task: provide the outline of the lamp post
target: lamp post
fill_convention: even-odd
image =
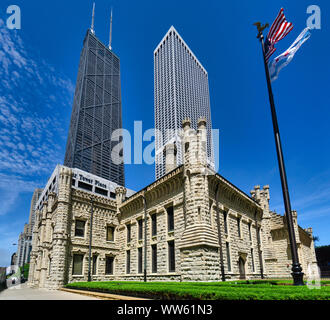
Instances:
[[[287,222],[290,246],[292,255],[292,273],[293,281],[294,285],[304,285],[303,276],[304,274],[300,265],[296,240],[290,200],[286,173],[282,148],[279,129],[273,94],[269,72],[268,64],[266,59],[264,38],[263,31],[269,24],[262,26],[260,22],[253,24],[256,25],[258,30],[258,34],[257,38],[260,40],[263,56],[267,85],[272,118],[274,135],[278,162],[281,181],[282,189],[285,211],[285,215]]]
[[[92,197],[91,199],[91,214],[90,227],[90,231],[89,248],[89,257],[88,274],[88,282],[91,282],[91,255],[92,237],[92,233],[93,215],[93,207],[94,201]]]

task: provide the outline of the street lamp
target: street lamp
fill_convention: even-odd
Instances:
[[[89,251],[89,257],[88,274],[88,282],[91,282],[91,253],[92,237],[92,233],[93,215],[93,207],[94,201],[92,197],[91,200],[91,213],[90,228]]]

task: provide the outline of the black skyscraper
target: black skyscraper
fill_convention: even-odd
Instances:
[[[110,141],[113,131],[122,128],[121,88],[120,83],[120,60],[113,52],[96,38],[92,30],[88,30],[84,42],[83,49],[81,54],[69,132],[66,149],[64,165],[69,167],[76,168],[86,171],[112,181],[120,185],[125,185],[124,172],[124,165],[114,163],[111,155],[113,147],[117,145],[118,141]]]

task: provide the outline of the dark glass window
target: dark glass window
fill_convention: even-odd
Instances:
[[[227,218],[228,213],[227,212],[223,212],[224,224],[224,229],[226,234],[228,234],[228,231]]]
[[[143,236],[143,221],[144,220],[140,219],[138,221],[138,239],[141,240],[142,240]]]
[[[85,231],[85,221],[80,220],[76,220],[75,223],[75,236],[84,237]]]
[[[248,226],[249,232],[249,238],[251,242],[252,240],[251,228],[251,224],[250,222]]]
[[[128,244],[131,240],[131,225],[127,225],[127,242]]]
[[[73,257],[73,275],[82,275],[83,265],[83,255],[79,254],[74,254]]]
[[[158,215],[154,214],[152,216],[152,236],[155,236],[157,233],[157,216]]]
[[[173,206],[167,208],[168,222],[168,231],[173,231],[174,229],[174,211]]]
[[[95,275],[96,275],[97,265],[97,255],[93,255],[93,259],[92,274]]]
[[[108,196],[108,191],[104,189],[96,187],[95,188],[95,193],[97,193],[104,196]]]
[[[80,181],[78,183],[78,187],[86,190],[91,191],[93,190],[93,186]]]
[[[151,246],[152,250],[152,273],[157,273],[157,246],[156,244]]]
[[[241,221],[240,218],[237,218],[237,225],[238,233],[238,237],[241,237],[241,232],[240,225]]]
[[[251,247],[251,257],[252,267],[252,271],[255,272],[254,257],[253,253],[253,249]]]
[[[229,244],[230,243],[226,242],[226,246],[227,262],[228,272],[231,272],[231,264],[230,251]]]
[[[109,241],[114,241],[114,236],[115,228],[111,226],[107,226],[107,235],[106,240]]]
[[[138,273],[142,273],[143,271],[142,264],[143,266],[143,254],[142,247],[141,247],[139,248],[138,249]]]
[[[114,261],[114,257],[106,256],[106,265],[105,274],[109,274],[107,275],[111,274],[109,275],[113,274],[113,267]]]
[[[130,274],[130,250],[127,250],[126,255],[126,273],[129,274]]]
[[[260,242],[260,227],[257,227],[257,238],[259,244]]]
[[[169,272],[174,272],[175,270],[175,249],[174,240],[168,242],[168,250],[169,266]]]

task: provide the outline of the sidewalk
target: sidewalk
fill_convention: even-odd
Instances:
[[[56,290],[38,289],[34,289],[27,287],[26,283],[19,285],[15,286],[0,292],[0,300],[101,300],[99,298],[74,293]]]

